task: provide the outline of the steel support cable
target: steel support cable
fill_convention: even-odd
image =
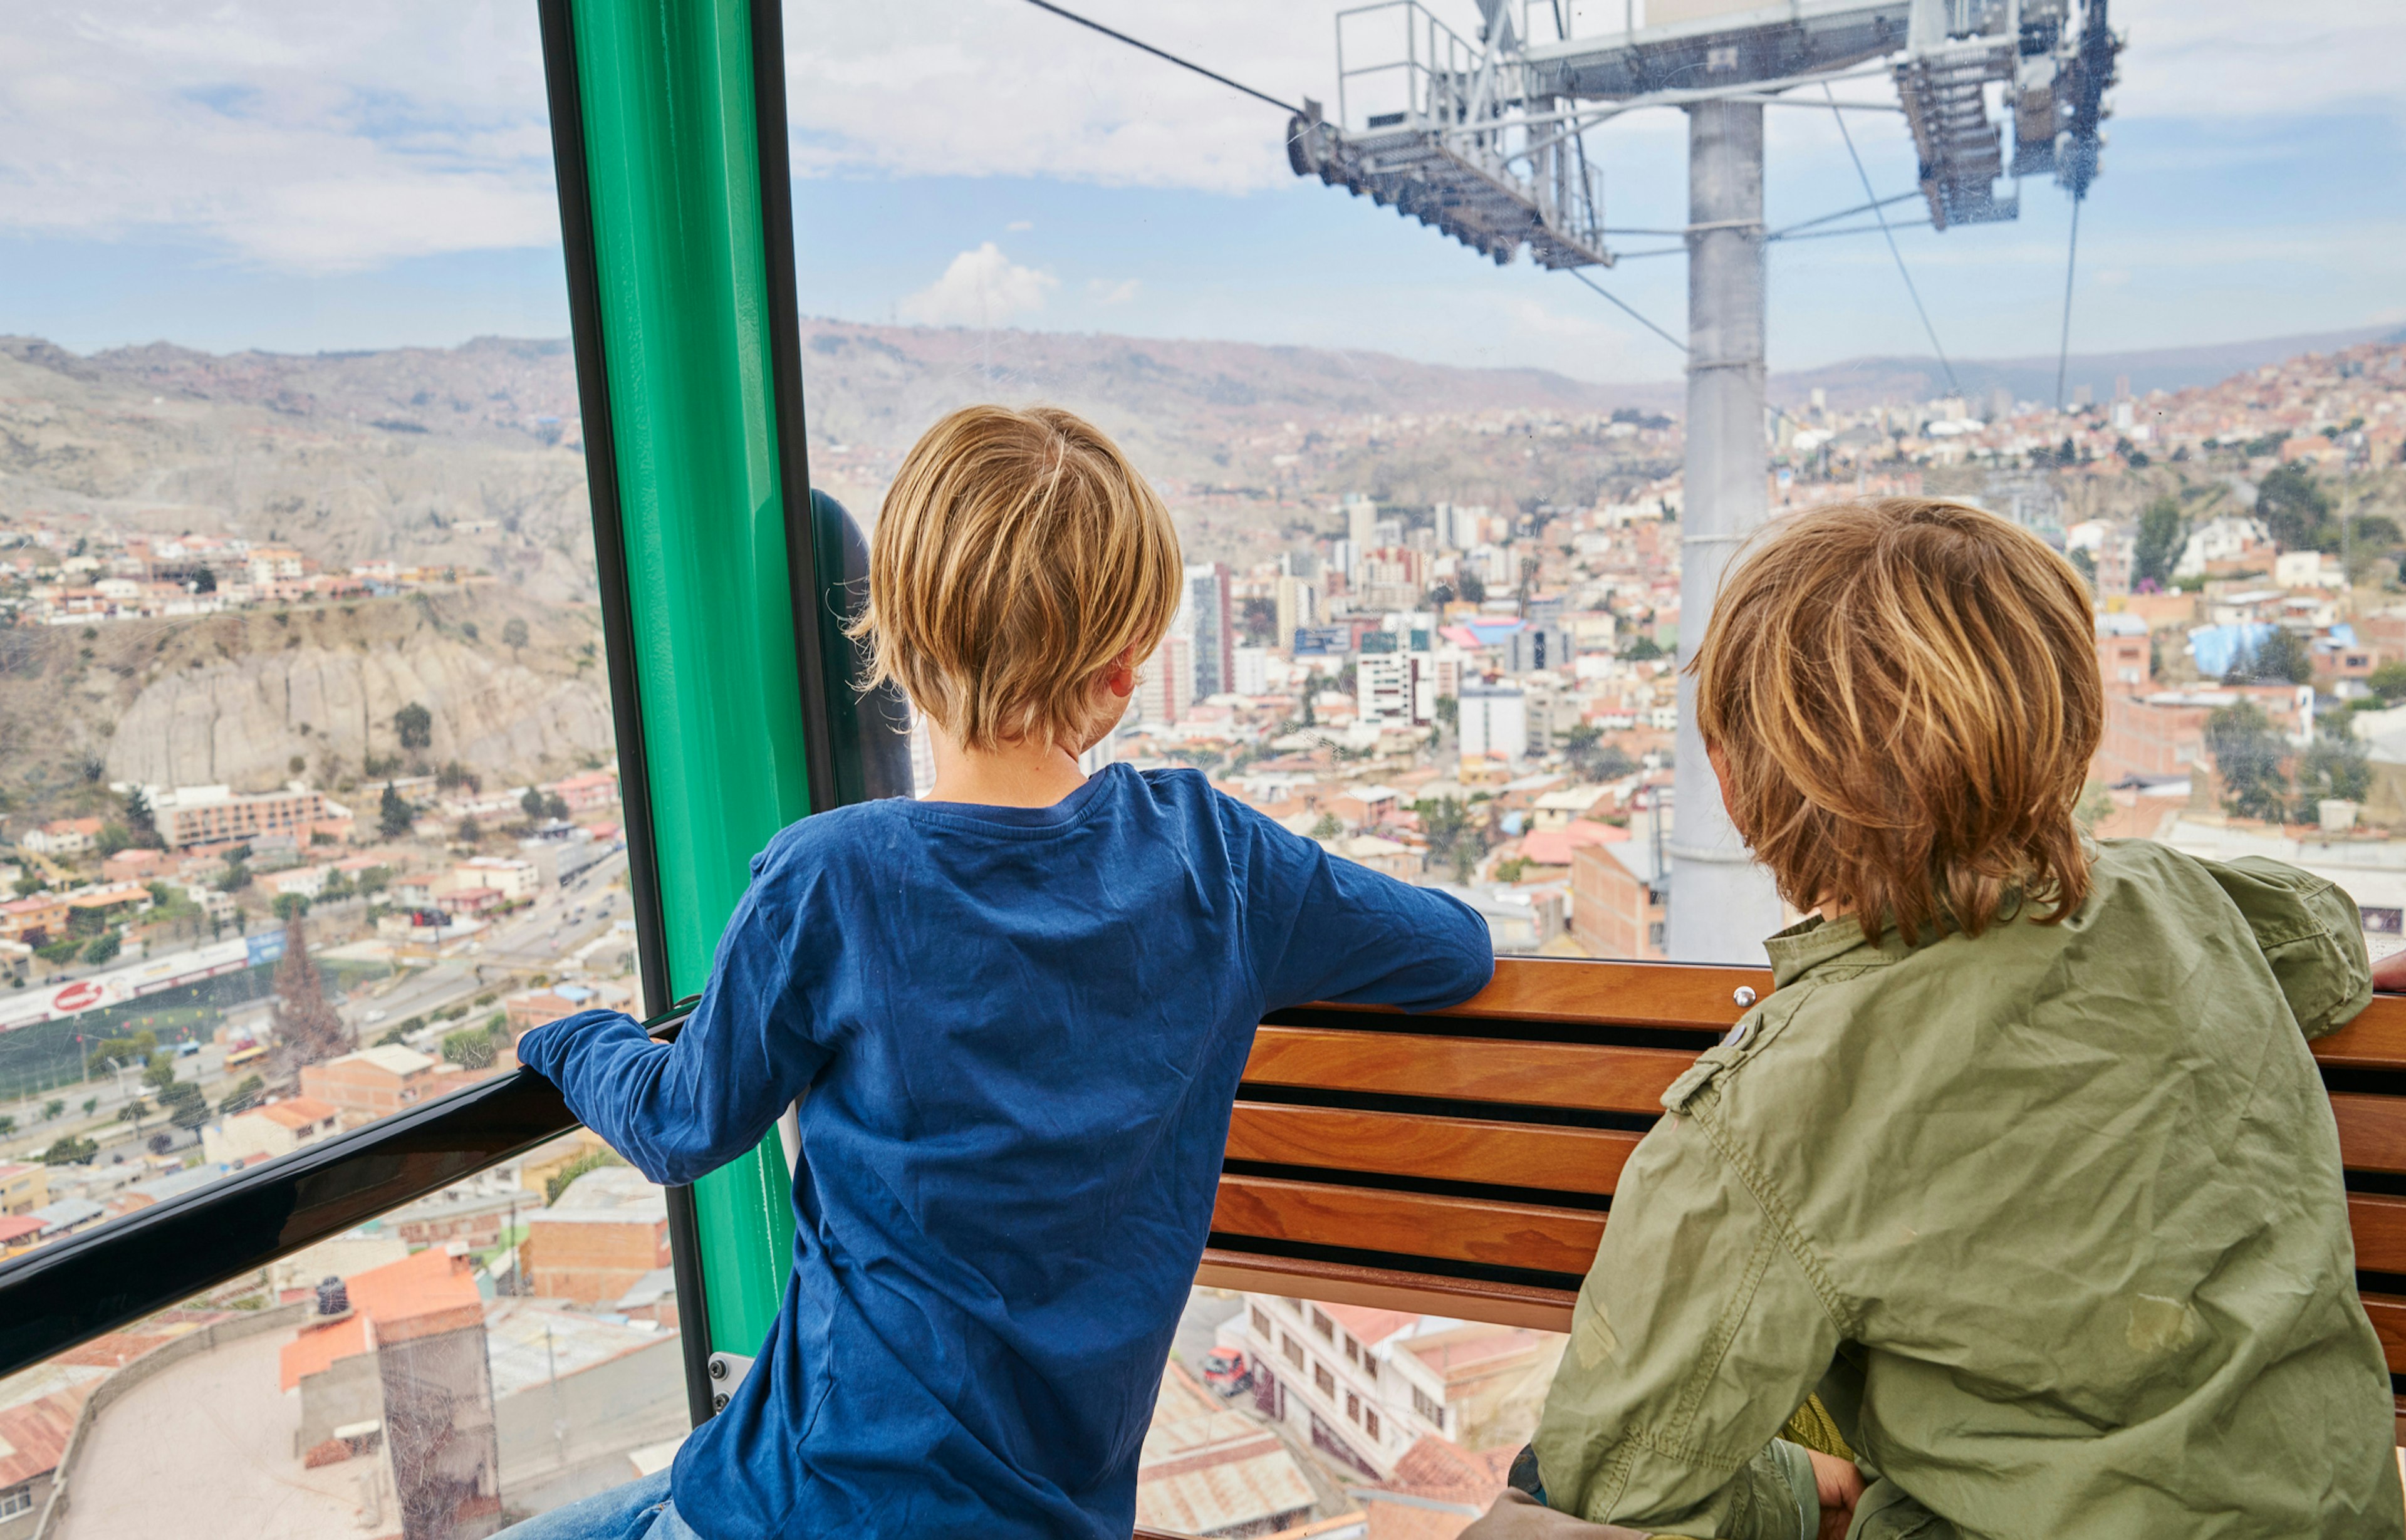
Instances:
[[[1825,95],[1830,95],[1832,112],[1860,178],[1867,200],[1872,200],[1872,209],[1918,317],[1955,395],[1961,395],[1961,388],[1913,281],[1862,162],[1855,147],[1842,112],[1838,111],[1828,84],[1824,85]]]
[[[1160,48],[1147,43],[1046,0],[1026,0],[1040,9],[1124,43],[1296,116],[1305,116],[1301,108]]]
[[[2067,257],[2067,266],[2059,354],[2059,365],[2054,404],[2058,413],[2063,409],[2068,364],[2069,335],[2073,292],[2080,211],[2084,199],[2076,194],[2073,201]]]
[[[1686,345],[1576,268],[1564,269],[1573,277],[1580,282],[1684,354],[1690,352]]]

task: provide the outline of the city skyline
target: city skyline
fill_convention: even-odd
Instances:
[[[985,0],[931,21],[787,7],[787,59],[802,308],[848,318],[1374,347],[1440,362],[1546,366],[1584,379],[1656,382],[1676,376],[1678,355],[1560,274],[1490,267],[1437,234],[1288,173],[1277,112],[1009,0]],[[113,10],[105,21],[56,4],[0,21],[0,119],[15,126],[0,162],[13,193],[0,204],[0,331],[39,333],[78,350],[162,339],[219,351],[454,344],[478,332],[556,337],[566,330],[533,16],[493,5],[330,18],[255,6],[189,22],[162,10]],[[2085,211],[2073,352],[2172,346],[2406,322],[2389,259],[2406,227],[2398,100],[2374,64],[2406,39],[2406,20],[2323,0],[2268,35],[2237,5],[2116,7],[2130,35],[2102,177]],[[2033,182],[2018,223],[1897,235],[1950,354],[2024,357],[2050,349],[2060,313],[2067,200]],[[1875,235],[1776,247],[1770,267],[1774,368],[1930,350]],[[1333,97],[1328,7],[1172,8],[1094,0],[1092,12],[1281,93]],[[1684,218],[1683,129],[1674,113],[1646,112],[1593,136],[1615,226],[1669,227]],[[1770,211],[1775,225],[1861,201],[1856,175],[1826,111],[1772,112]],[[1629,260],[1602,280],[1674,332],[1685,310],[1680,261]],[[1893,114],[1854,114],[1851,126],[1879,191],[1910,187],[1911,146]]]

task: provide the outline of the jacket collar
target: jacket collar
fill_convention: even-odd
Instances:
[[[1817,915],[1808,917],[1769,938],[1764,944],[1774,970],[1774,988],[1783,988],[1812,969],[1866,943],[1866,937],[1859,922],[1850,915],[1828,922]]]

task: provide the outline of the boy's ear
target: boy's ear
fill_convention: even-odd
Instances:
[[[1137,682],[1135,649],[1132,645],[1116,657],[1104,676],[1107,686],[1114,696],[1125,699],[1132,695]]]

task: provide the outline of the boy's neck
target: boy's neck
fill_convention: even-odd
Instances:
[[[1086,778],[1073,756],[1060,743],[1026,741],[972,751],[931,725],[930,735],[936,768],[935,781],[927,795],[929,800],[1017,808],[1042,808],[1055,805],[1083,784]]]

